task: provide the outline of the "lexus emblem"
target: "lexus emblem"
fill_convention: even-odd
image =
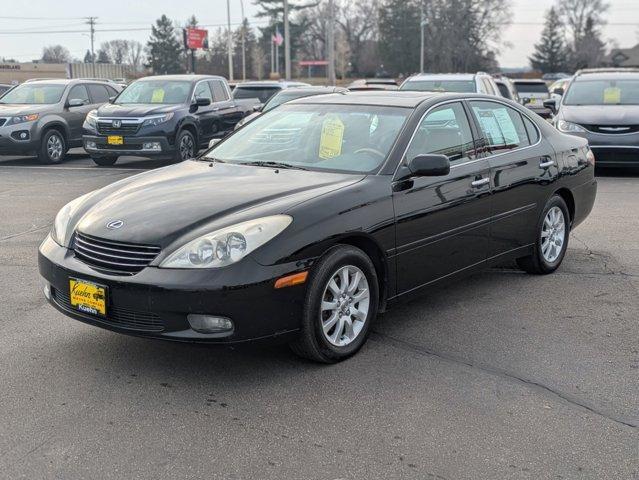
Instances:
[[[120,120],[113,120],[112,123],[112,127],[115,128],[120,128],[122,125],[122,121]]]
[[[106,228],[113,230],[121,228],[124,224],[125,223],[121,220],[113,220],[115,221],[110,221],[110,222],[106,224]]]

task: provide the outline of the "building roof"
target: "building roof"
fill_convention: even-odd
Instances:
[[[611,64],[618,67],[639,67],[639,43],[633,47],[622,49],[612,49],[608,59]]]

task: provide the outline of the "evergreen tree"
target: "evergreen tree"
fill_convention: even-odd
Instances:
[[[111,63],[110,57],[106,51],[102,49],[101,48],[98,52],[97,56],[96,63],[100,63],[105,64]]]
[[[573,67],[576,69],[601,67],[604,61],[606,54],[606,49],[605,44],[601,39],[601,34],[592,18],[588,16],[582,35],[575,39],[574,50],[572,54]]]
[[[147,48],[149,65],[155,74],[163,74],[182,73],[184,69],[181,61],[183,49],[170,20],[164,14],[156,21],[156,25],[152,26],[152,34],[147,44]]]
[[[408,75],[419,70],[420,34],[420,10],[418,4],[412,0],[387,0],[379,10],[379,51],[380,59],[383,65],[378,66],[378,70],[386,70],[393,75]]]
[[[91,53],[88,49],[85,54],[83,62],[86,63],[92,63],[92,60],[93,58]]]
[[[564,33],[565,27],[555,8],[551,7],[546,14],[545,26],[542,32],[540,41],[535,46],[534,54],[529,58],[532,67],[544,73],[565,71],[568,67],[567,62],[569,52],[564,41]]]

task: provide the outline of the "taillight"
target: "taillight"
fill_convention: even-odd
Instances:
[[[591,149],[589,147],[586,154],[586,158],[587,162],[594,166],[595,164],[595,156]]]

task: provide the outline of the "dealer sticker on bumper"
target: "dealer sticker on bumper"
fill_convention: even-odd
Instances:
[[[76,279],[70,279],[70,300],[71,306],[84,313],[105,316],[106,314],[106,287],[82,280]]]
[[[112,145],[123,145],[124,141],[122,136],[108,136],[107,139],[107,144]]]

